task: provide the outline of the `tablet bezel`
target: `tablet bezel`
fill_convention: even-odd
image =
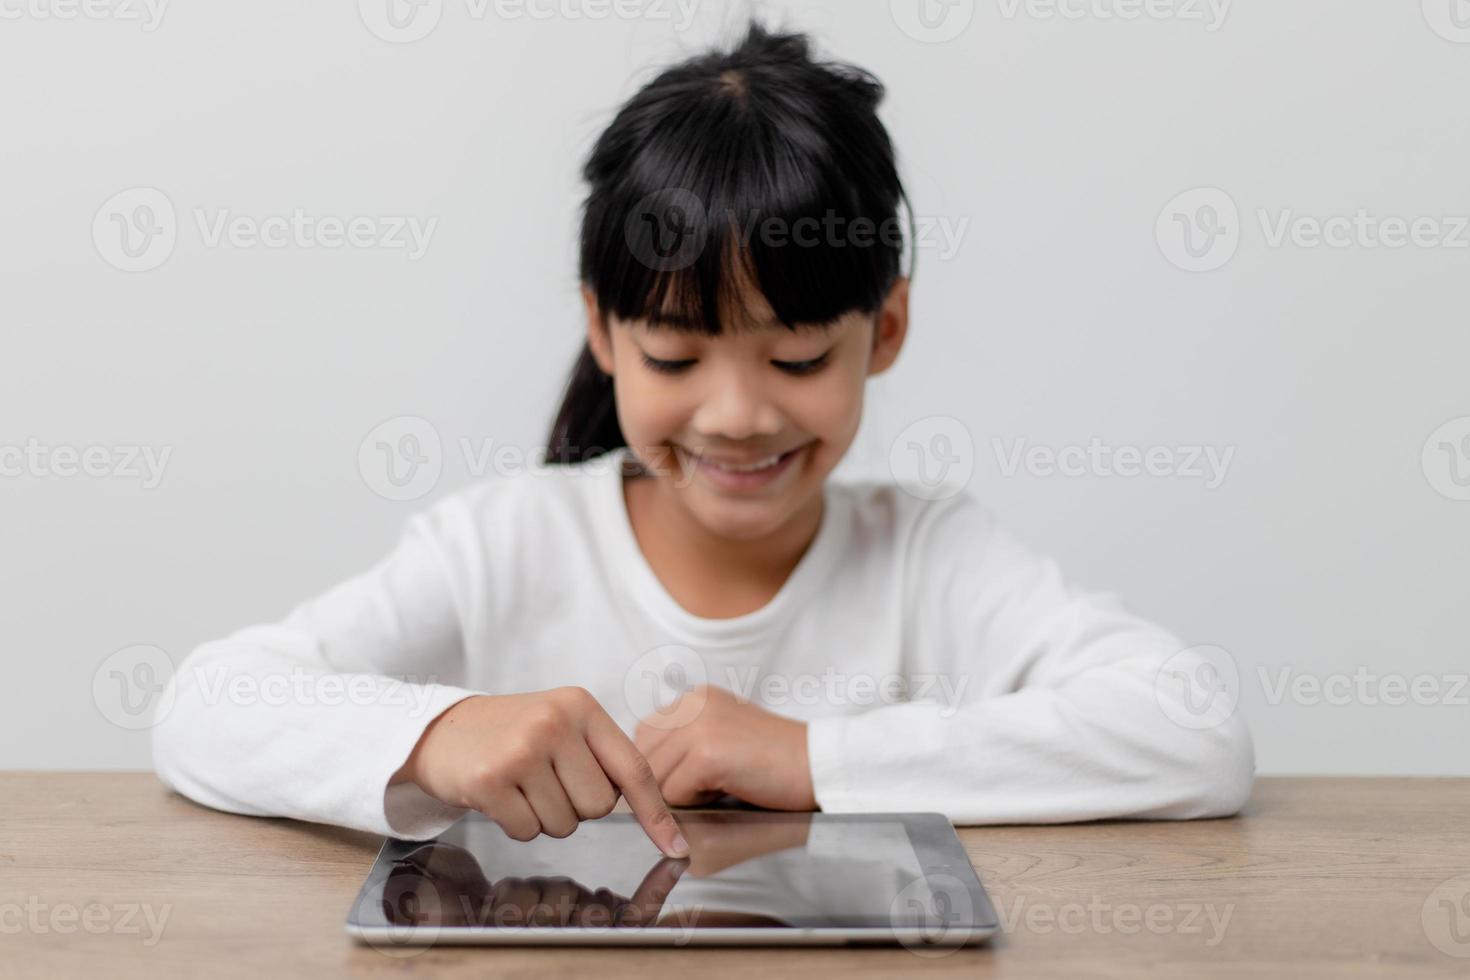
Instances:
[[[390,923],[368,896],[377,895],[396,861],[429,842],[386,838],[355,899],[346,924],[347,933],[360,942],[377,947],[423,947],[431,945],[783,945],[898,944],[917,947],[957,947],[987,940],[998,930],[998,919],[987,895],[949,820],[939,813],[836,813],[810,812],[811,820],[831,824],[899,823],[904,827],[926,880],[943,879],[949,892],[964,890],[971,919],[935,932],[924,928],[887,925],[694,927],[665,925],[607,927],[482,925],[409,927]],[[728,815],[729,810],[676,810],[677,815],[704,813]],[[632,821],[631,813],[613,813],[603,820]],[[487,820],[483,815],[472,811],[461,820]],[[758,818],[761,813],[791,817],[775,811],[746,811]]]

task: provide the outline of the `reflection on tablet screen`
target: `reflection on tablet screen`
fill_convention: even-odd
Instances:
[[[692,850],[688,860],[662,857],[630,814],[617,814],[584,823],[567,839],[539,837],[529,842],[512,841],[492,822],[473,812],[437,839],[418,846],[394,863],[382,894],[384,914],[391,925],[426,927],[480,926],[494,928],[540,927],[758,927],[902,926],[907,903],[922,915],[923,901],[897,902],[899,895],[914,899],[924,877],[903,823],[890,820],[828,822],[816,813],[682,812],[677,816]]]

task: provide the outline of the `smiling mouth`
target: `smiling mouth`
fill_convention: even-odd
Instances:
[[[694,470],[702,470],[722,488],[728,490],[752,490],[765,485],[789,468],[795,458],[807,450],[813,443],[809,441],[787,451],[741,462],[722,460],[712,456],[697,453],[682,446],[675,445],[676,450],[691,464]]]
[[[683,447],[678,447],[696,463],[710,466],[723,472],[732,473],[755,473],[774,467],[805,447],[805,444],[792,449],[750,461],[740,463],[720,460],[714,457],[694,452]]]

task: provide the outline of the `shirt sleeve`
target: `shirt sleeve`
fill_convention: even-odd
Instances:
[[[436,541],[436,516],[431,512],[413,517],[393,551],[372,568],[299,605],[280,623],[251,626],[197,647],[177,666],[155,708],[152,744],[156,772],[166,786],[208,807],[248,815],[290,817],[409,839],[425,839],[439,834],[467,811],[435,801],[411,782],[387,786],[433,718],[454,704],[479,692],[458,686],[464,675],[462,628],[450,577]]]
[[[1249,796],[1254,774],[1254,748],[1241,716],[1232,709],[1201,716],[1194,692],[1168,679],[1214,669],[1214,664],[1164,629],[1129,613],[1112,595],[1086,592],[1065,584],[1053,560],[1037,555],[996,524],[976,499],[966,494],[925,506],[917,520],[906,562],[904,613],[914,619],[910,693],[926,684],[941,695],[808,722],[808,748],[816,799],[821,809],[836,811],[938,811],[960,824],[1037,823],[1124,817],[1171,819],[1222,816],[1237,812]]]

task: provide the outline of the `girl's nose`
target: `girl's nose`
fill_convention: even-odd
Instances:
[[[703,436],[733,441],[739,441],[757,437],[779,435],[783,430],[782,418],[778,409],[765,395],[760,385],[739,371],[730,371],[716,379],[701,402],[691,422],[693,428]]]

